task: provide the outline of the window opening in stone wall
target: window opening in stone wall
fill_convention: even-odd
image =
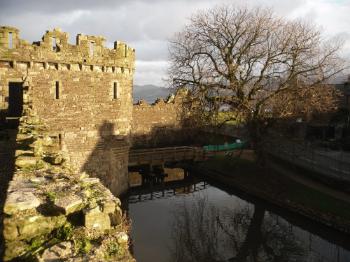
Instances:
[[[90,56],[93,56],[94,54],[94,42],[89,42],[89,50]]]
[[[13,34],[14,33],[10,32],[8,34],[8,47],[9,49],[13,48]]]
[[[57,41],[55,37],[53,37],[52,40],[52,50],[55,51],[57,50]]]
[[[118,84],[119,83],[115,82],[113,84],[113,99],[117,99],[118,97]]]
[[[55,84],[55,99],[59,99],[60,97],[60,91],[59,88],[60,90],[59,81],[56,81]]]

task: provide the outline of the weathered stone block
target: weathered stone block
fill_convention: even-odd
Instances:
[[[60,165],[64,160],[62,155],[60,154],[52,154],[47,156],[46,157],[45,155],[44,160],[47,162],[53,165]]]
[[[124,243],[124,245],[128,243],[129,238],[127,234],[124,232],[118,232],[120,233],[116,233],[118,234],[116,235],[118,243],[123,245]]]
[[[114,213],[115,209],[116,209],[116,205],[115,202],[111,201],[106,201],[108,202],[104,202],[102,205],[102,210],[103,212],[108,214],[110,213]]]
[[[15,258],[23,254],[28,250],[29,246],[28,244],[23,241],[14,241],[10,242],[7,242],[4,256],[4,261],[9,261],[9,260],[13,261],[17,260]],[[13,259],[15,260],[10,260]]]
[[[66,221],[66,217],[64,216],[65,215],[48,217],[40,215],[36,215],[36,216],[27,217],[20,221],[19,222],[17,226],[18,228],[19,233],[19,237],[20,239],[33,238],[33,237],[49,233],[53,231],[55,229],[61,227]]]
[[[41,256],[41,260],[49,262],[50,261],[62,261],[72,256],[74,251],[73,250],[72,242],[66,241],[63,242],[59,243],[45,250],[43,254]]]
[[[47,179],[44,177],[33,177],[28,180],[32,183],[33,187],[35,185],[45,184],[43,183],[47,182]]]
[[[90,177],[86,177],[86,178],[81,179],[83,185],[87,186],[88,185],[92,185],[100,183],[100,182],[99,178]]]
[[[90,229],[95,229],[102,230],[110,229],[111,225],[109,215],[100,211],[99,207],[94,207],[96,208],[90,209],[85,211],[85,227],[89,228]]]
[[[42,140],[43,145],[45,146],[49,146],[53,145],[53,141],[52,138],[46,135],[45,135]]]
[[[15,191],[16,192],[9,193],[5,203],[4,210],[5,213],[11,215],[23,210],[32,209],[38,207],[41,203],[39,199],[32,193],[31,192]]]
[[[8,191],[8,195],[9,194],[15,191],[22,192],[29,192],[33,193],[36,189],[36,184],[32,182],[29,180],[12,180],[9,185]]]
[[[67,215],[75,212],[82,209],[84,205],[83,200],[80,196],[76,195],[69,194],[61,197],[57,197],[54,202],[55,205],[58,209],[63,211],[63,213]]]
[[[16,161],[15,162],[16,167],[21,168],[32,168],[36,167],[38,160],[37,158],[28,156],[22,156],[24,155],[17,157]]]
[[[16,141],[21,141],[32,138],[32,136],[27,134],[17,134],[16,139]]]
[[[30,150],[16,150],[15,155],[17,157],[21,155],[30,156],[30,157],[34,157],[34,152]]]
[[[120,207],[117,207],[115,211],[113,213],[109,213],[111,224],[112,226],[116,226],[122,223],[122,209],[121,211]]]
[[[7,220],[5,220],[4,223],[3,235],[6,240],[15,240],[19,235],[19,231],[18,233],[17,227],[15,223],[9,219]]]

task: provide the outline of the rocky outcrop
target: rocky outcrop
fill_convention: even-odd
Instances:
[[[46,132],[45,125],[38,120],[31,110],[27,110],[26,115],[21,118],[17,140],[16,161],[15,159],[16,170],[8,189],[6,201],[4,207],[4,236],[6,246],[4,260],[19,259],[32,259],[40,261],[135,261],[129,253],[128,238],[128,223],[122,213],[120,201],[103,185],[98,178],[89,177],[86,173],[75,172],[70,166],[64,154],[60,151],[58,142]]]

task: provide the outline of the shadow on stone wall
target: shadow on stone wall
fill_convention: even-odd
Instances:
[[[132,142],[132,148],[151,148],[162,147],[181,146],[198,144],[198,137],[200,130],[199,128],[184,127],[180,128],[175,126],[169,126],[163,125],[165,126],[153,126],[149,133],[145,134],[133,134],[131,138]]]
[[[167,147],[178,146],[197,146],[221,144],[234,142],[238,138],[246,137],[243,128],[231,127],[225,127],[203,126],[192,127],[188,126],[179,127],[175,126],[164,125],[162,126],[155,126],[146,134],[134,134],[131,136],[132,148],[138,149],[147,148]]]
[[[1,233],[0,236],[0,258],[2,258],[4,254],[4,243],[3,226],[4,214],[3,210],[6,199],[6,195],[9,184],[14,174],[15,168],[15,156],[16,142],[16,138],[18,131],[18,121],[14,121],[13,123],[6,123],[3,117],[0,121],[0,209],[1,207],[0,228]],[[0,111],[0,116],[4,116],[6,113]]]
[[[91,176],[99,178],[104,186],[110,189],[113,194],[117,196],[126,191],[128,186],[127,173],[127,169],[129,145],[127,137],[114,135],[114,130],[116,129],[113,123],[105,121],[99,128],[99,139],[84,165],[82,166],[81,171],[86,173]]]

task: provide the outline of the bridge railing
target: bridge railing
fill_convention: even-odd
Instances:
[[[198,147],[180,146],[182,147],[171,147],[142,149],[138,149],[130,150],[129,155],[129,165],[136,164],[146,164],[155,162],[160,161],[164,162],[165,161],[171,161],[194,160],[199,160],[204,158],[204,152],[202,148]]]

